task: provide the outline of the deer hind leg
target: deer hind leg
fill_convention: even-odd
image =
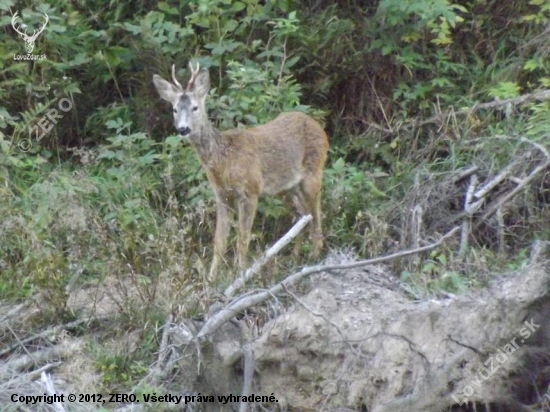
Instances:
[[[295,209],[300,216],[306,216],[309,212],[309,208],[300,188],[298,187],[293,189],[291,194],[292,198],[292,204]],[[293,250],[293,254],[296,258],[299,257],[301,249],[304,239],[304,231],[300,231],[296,237]]]
[[[251,234],[252,227],[255,217],[257,207],[258,199],[257,195],[240,196],[238,203],[239,225],[238,256],[238,265],[241,270],[245,269],[246,261],[246,255],[248,250]]]
[[[323,247],[323,239],[321,221],[321,196],[322,176],[315,174],[310,174],[304,178],[300,184],[300,192],[304,207],[313,217],[310,227],[310,238],[313,248],[311,255],[314,258],[318,257]]]
[[[217,207],[216,226],[214,240],[214,251],[213,258],[209,274],[207,279],[210,283],[215,279],[218,269],[224,258],[227,246],[227,240],[233,216],[233,211],[225,198],[220,195],[217,195]]]

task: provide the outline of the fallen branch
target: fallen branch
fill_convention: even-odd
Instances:
[[[287,277],[285,280],[265,291],[260,292],[240,298],[233,302],[210,318],[203,326],[194,339],[200,339],[215,332],[225,323],[231,319],[236,315],[249,308],[265,301],[306,277],[312,274],[326,271],[343,270],[390,261],[398,258],[431,250],[437,247],[460,230],[460,227],[455,227],[436,242],[416,249],[407,250],[395,253],[384,257],[374,258],[346,264],[338,265],[321,265],[310,267],[305,267],[300,271]]]
[[[19,356],[15,359],[5,362],[0,368],[0,380],[3,380],[7,376],[14,374],[19,374],[34,366],[35,367],[52,359],[72,358],[76,352],[80,351],[84,344],[79,341],[64,341],[57,345],[40,351],[36,351],[31,354]]]
[[[246,399],[252,392],[252,380],[254,372],[255,365],[255,361],[254,354],[252,350],[248,345],[243,349],[244,353],[244,370],[243,374],[244,376],[243,380],[242,399]],[[241,401],[239,409],[239,412],[247,412],[248,408],[248,401]]]
[[[432,123],[440,123],[452,114],[455,116],[460,115],[468,115],[484,109],[492,109],[505,106],[516,106],[534,101],[540,101],[550,99],[550,89],[523,95],[518,97],[484,103],[475,104],[473,107],[462,108],[459,110],[455,110],[451,109],[443,113],[431,117],[420,122],[414,122],[414,121],[403,123],[406,124],[413,124],[419,126],[421,126]]]
[[[521,136],[516,136],[498,135],[496,136],[489,136],[481,137],[470,140],[470,142],[481,142],[485,141],[489,139],[508,140],[514,140],[519,142],[528,144],[536,148],[550,161],[550,155],[546,148],[543,145]]]
[[[476,188],[478,180],[477,175],[473,174],[470,179],[470,183],[466,194],[464,206],[464,218],[462,228],[460,244],[459,253],[460,257],[464,255],[467,249],[468,245],[468,239],[470,234],[471,228],[472,215],[475,211],[476,208],[480,206],[480,201],[473,204],[472,203],[474,192]]]
[[[27,376],[28,380],[32,381],[36,379],[42,375],[42,373],[46,372],[59,366],[60,366],[62,362],[54,362],[46,365],[34,371],[30,372]]]
[[[51,337],[58,335],[65,329],[71,329],[76,327],[84,323],[88,324],[94,321],[107,319],[111,316],[104,315],[99,317],[87,318],[79,319],[62,325],[58,325],[54,327],[50,328],[39,333],[28,337],[24,339],[20,339],[12,332],[17,341],[17,342],[9,346],[0,352],[0,358],[5,356],[12,352],[18,347],[21,347],[25,351],[25,344],[32,342],[39,339],[44,339],[51,340]]]
[[[259,270],[293,239],[297,236],[312,219],[311,214],[303,217],[280,239],[270,248],[248,269],[232,284],[225,290],[224,295],[228,298],[232,298],[238,290],[244,287],[245,282],[259,272]]]
[[[41,375],[41,383],[43,386],[47,394],[51,396],[57,394],[57,392],[54,387],[53,383],[49,374],[42,372]],[[65,409],[61,403],[56,401],[52,405],[55,411],[58,412],[65,412]]]
[[[486,184],[483,187],[476,191],[475,196],[477,199],[481,199],[495,187],[503,181],[510,176],[510,175],[518,165],[523,163],[531,156],[531,152],[526,152],[512,162],[503,169],[493,178]]]
[[[170,313],[167,317],[164,324],[163,328],[163,332],[159,346],[158,357],[156,364],[151,372],[151,379],[153,380],[148,383],[155,385],[159,382],[156,381],[162,376],[163,370],[165,367],[165,362],[168,355],[168,339],[170,334],[170,330],[173,319],[173,315]]]
[[[469,168],[464,170],[457,176],[453,179],[453,184],[455,184],[469,176],[475,173],[479,170],[479,166],[475,165],[473,165],[473,166]]]
[[[534,101],[541,100],[546,100],[550,98],[550,90],[545,90],[523,95],[513,98],[484,103],[477,104],[469,110],[473,112],[478,110],[487,109],[510,105],[515,106]]]
[[[516,196],[520,191],[524,189],[526,185],[536,178],[539,174],[550,166],[550,161],[547,161],[541,165],[531,172],[531,174],[524,179],[522,181],[517,187],[500,198],[487,208],[488,209],[485,213],[480,221],[477,226],[478,226],[484,222],[487,219],[493,215],[501,206]]]

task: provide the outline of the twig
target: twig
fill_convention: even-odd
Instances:
[[[550,90],[543,90],[535,93],[527,94],[514,98],[484,103],[480,103],[468,108],[464,108],[457,111],[451,109],[447,112],[454,116],[471,114],[480,110],[497,108],[503,106],[515,106],[538,100],[546,100],[550,98]],[[414,124],[412,125],[423,126],[432,123],[441,123],[448,114],[441,113],[419,122],[415,122],[413,121],[404,123],[404,125]]]
[[[67,341],[47,349],[36,352],[31,355],[23,355],[13,360],[6,362],[0,366],[0,377],[14,373],[19,373],[33,366],[38,366],[38,364],[49,360],[53,358],[58,359],[73,357],[74,353],[80,351],[84,344],[80,341]]]
[[[267,290],[236,300],[210,318],[203,326],[194,339],[200,339],[217,331],[221,326],[232,318],[237,314],[268,299],[273,295],[280,293],[287,287],[296,283],[305,277],[315,273],[333,270],[342,270],[355,268],[393,260],[397,258],[420,253],[436,248],[453,235],[460,230],[460,227],[455,227],[436,242],[416,249],[407,250],[395,253],[384,257],[374,258],[346,264],[338,265],[321,265],[303,268],[302,270],[289,276],[283,281]]]
[[[32,355],[27,349],[23,342],[21,341],[19,337],[11,327],[8,322],[8,324],[6,326],[11,333],[15,338],[17,342],[17,346],[20,346],[23,350],[23,351],[27,353],[27,354],[32,360]]]
[[[48,373],[42,372],[41,377],[41,382],[49,396],[58,394],[53,385],[53,383]],[[56,412],[65,412],[65,409],[62,404],[58,402],[53,402],[53,406]]]
[[[255,366],[255,361],[254,354],[251,348],[247,345],[244,349],[244,360],[243,385],[242,396],[246,397],[251,394],[252,390],[252,383]],[[247,412],[248,402],[244,401],[241,401],[239,409],[239,412]]]
[[[173,315],[171,313],[167,316],[163,329],[164,329],[159,348],[159,354],[158,359],[157,361],[159,365],[163,363],[166,357],[166,352],[170,327],[171,324],[173,319]]]
[[[533,101],[540,100],[546,100],[550,98],[550,90],[544,90],[533,93],[527,94],[513,98],[478,104],[471,108],[469,112],[473,112],[478,110],[495,108],[497,107],[511,105],[515,106]]]
[[[479,170],[479,166],[475,165],[473,165],[473,166],[463,171],[457,176],[453,179],[453,184],[455,184],[469,176],[475,173]]]
[[[159,347],[157,362],[155,369],[154,375],[160,375],[162,370],[163,365],[167,356],[168,338],[170,334],[170,327],[174,316],[170,313],[167,317],[164,324],[163,328],[163,332],[161,340]]]
[[[502,170],[492,179],[475,193],[475,197],[478,199],[482,198],[488,193],[496,186],[506,179],[514,170],[518,164],[522,163],[531,156],[531,152],[526,152],[521,156],[516,159]]]
[[[79,319],[63,325],[59,325],[43,331],[37,334],[28,337],[24,339],[20,340],[16,337],[17,343],[14,344],[1,351],[0,352],[0,358],[5,356],[20,346],[25,350],[24,344],[31,342],[38,339],[46,339],[49,337],[54,336],[58,334],[64,329],[71,329],[84,323],[98,320],[102,320],[106,319],[110,317],[110,315],[105,315],[92,318],[87,318]]]
[[[419,247],[423,223],[423,209],[421,204],[417,204],[413,209],[411,218],[412,224],[411,234],[412,240],[412,245],[415,249]]]
[[[481,137],[470,140],[470,142],[475,142],[484,141],[490,139],[509,140],[513,140],[517,141],[531,145],[536,148],[550,161],[550,155],[546,148],[543,145],[521,136],[516,136],[498,135],[496,136],[491,136]]]
[[[546,169],[550,166],[550,161],[547,161],[541,165],[531,172],[529,176],[522,180],[522,183],[492,204],[485,213],[480,221],[477,226],[478,226],[485,220],[492,216],[500,206],[507,202],[518,194],[529,183],[541,172]]]
[[[466,195],[464,205],[464,218],[462,228],[461,238],[459,251],[459,255],[462,256],[464,255],[467,249],[468,245],[468,239],[470,234],[473,209],[472,204],[473,195],[477,185],[478,180],[477,175],[473,174],[470,179],[470,183]],[[476,205],[479,205],[479,202],[476,202]]]
[[[9,318],[15,315],[18,315],[22,313],[22,311],[30,306],[31,305],[27,303],[23,303],[15,306],[11,309],[4,315],[0,318],[0,322],[3,323],[4,321],[8,322]]]
[[[280,239],[270,248],[248,269],[232,284],[225,290],[224,295],[228,298],[232,298],[238,290],[239,290],[244,286],[245,282],[255,275],[267,262],[284,248],[291,240],[297,236],[312,219],[311,214],[303,217]]]
[[[287,58],[287,38],[286,36],[283,45],[283,56],[282,56],[280,69],[278,77],[277,87],[278,89],[281,85],[283,76],[284,68]]]
[[[63,362],[54,362],[46,365],[34,371],[30,372],[27,376],[28,380],[32,381],[36,379],[42,375],[42,373],[43,373],[59,366]]]
[[[498,226],[499,249],[499,252],[502,256],[506,250],[505,245],[505,229],[504,214],[502,210],[502,207],[499,207],[496,214]]]

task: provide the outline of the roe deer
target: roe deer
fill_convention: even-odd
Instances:
[[[156,75],[152,76],[154,85],[161,98],[172,103],[175,124],[178,134],[187,137],[199,158],[214,192],[217,204],[217,217],[214,241],[214,253],[208,279],[209,283],[213,281],[226,250],[228,234],[233,216],[233,202],[237,202],[239,218],[238,262],[240,269],[244,269],[246,256],[259,196],[263,194],[273,195],[288,191],[292,194],[301,214],[311,214],[313,218],[311,223],[310,236],[313,246],[312,256],[317,256],[322,248],[323,240],[321,225],[321,207],[320,202],[323,171],[329,145],[327,136],[322,127],[312,118],[301,112],[285,112],[266,124],[247,129],[236,129],[220,132],[209,122],[205,106],[205,100],[210,88],[209,72],[198,65],[196,69],[189,63],[191,76],[185,91],[176,78],[175,66],[171,66],[173,84]]]

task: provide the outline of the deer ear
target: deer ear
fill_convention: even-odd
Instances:
[[[194,87],[193,91],[197,98],[202,99],[207,95],[210,89],[210,82],[209,73],[207,69],[202,69],[197,76],[194,82]]]
[[[158,93],[159,93],[160,97],[169,102],[172,103],[176,100],[178,89],[173,85],[158,75],[155,74],[153,77],[153,82]]]

